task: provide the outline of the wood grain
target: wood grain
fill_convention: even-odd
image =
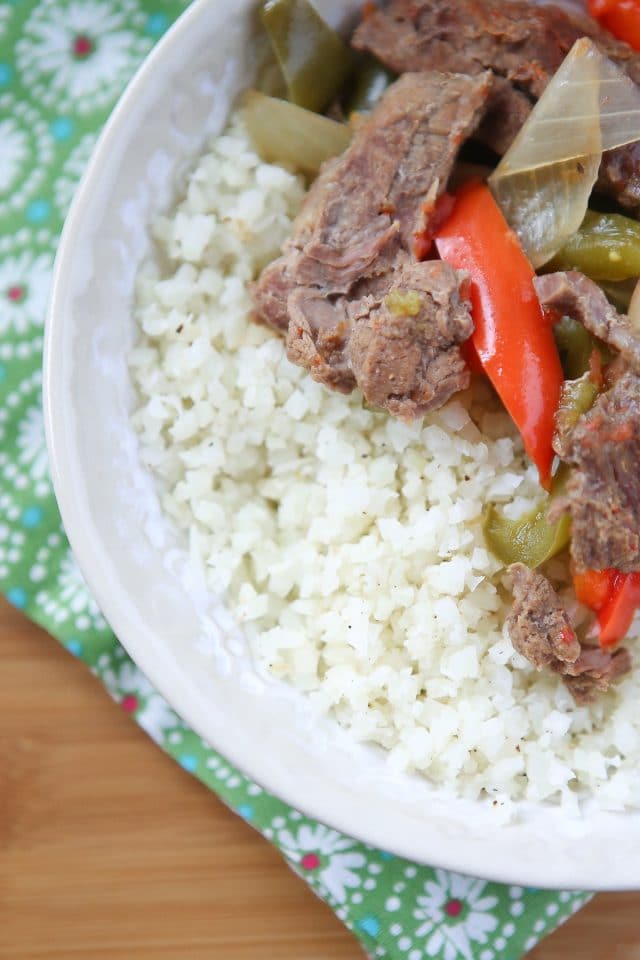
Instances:
[[[0,957],[15,960],[258,960],[265,957],[283,960],[357,960],[363,956],[357,944],[333,914],[288,869],[276,851],[156,747],[136,725],[115,706],[95,679],[54,641],[0,599]],[[531,960],[563,960],[575,956],[590,960],[640,960],[639,894],[601,896],[530,955]]]

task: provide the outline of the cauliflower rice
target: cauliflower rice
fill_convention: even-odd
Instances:
[[[144,461],[158,480],[164,510],[187,536],[212,592],[223,596],[243,628],[256,662],[306,694],[319,710],[333,715],[358,740],[382,744],[395,767],[418,772],[464,796],[556,801],[576,810],[581,797],[590,795],[604,808],[616,810],[638,803],[640,673],[636,671],[590,707],[579,707],[557,677],[537,673],[513,648],[503,628],[509,600],[499,562],[485,549],[480,516],[487,501],[503,502],[511,517],[530,507],[540,490],[510,421],[482,383],[411,427],[363,407],[361,396],[331,393],[286,359],[282,340],[252,321],[248,284],[279,251],[305,194],[302,180],[280,167],[260,162],[237,115],[197,164],[174,211],[153,225],[157,256],[139,272],[136,315],[141,337],[129,360],[140,403],[133,417]],[[566,594],[574,622],[582,614]],[[562,580],[563,563],[554,572]]]

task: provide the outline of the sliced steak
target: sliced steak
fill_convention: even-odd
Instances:
[[[605,153],[601,165],[596,190],[606,194],[614,200],[623,208],[637,215],[640,210],[640,143],[636,142]]]
[[[348,302],[345,298],[328,299],[322,291],[309,287],[299,287],[291,292],[288,298],[288,315],[290,319],[286,341],[288,360],[307,369],[315,380],[335,390],[349,394],[357,385],[356,378],[350,366],[347,350],[352,331],[352,321],[347,312]]]
[[[250,287],[257,309],[254,317],[281,334],[286,334],[289,321],[287,302],[292,286],[292,279],[291,275],[295,264],[295,251],[290,250],[268,265],[263,271],[257,283]]]
[[[261,319],[287,336],[288,358],[307,368],[316,380],[348,393],[358,384],[368,401],[404,418],[414,416],[444,402],[455,391],[469,381],[457,345],[473,332],[468,307],[460,302],[458,277],[451,269],[409,262],[415,236],[424,234],[437,219],[437,200],[444,191],[461,145],[480,122],[492,92],[492,77],[489,72],[471,77],[452,74],[406,74],[391,86],[367,122],[359,127],[347,152],[324,168],[311,189],[281,258],[268,266],[252,290]],[[416,290],[423,299],[415,316],[391,315],[384,300],[393,291]]]
[[[517,89],[504,78],[495,75],[492,93],[489,104],[489,108],[482,122],[474,135],[475,139],[487,146],[500,157],[505,153],[528,118],[532,108],[532,101],[525,93]]]
[[[506,620],[508,632],[515,649],[524,656],[539,670],[561,664],[566,665],[576,663],[580,654],[580,644],[569,622],[568,617],[555,590],[547,578],[521,563],[510,566],[513,588],[513,603]]]
[[[581,647],[556,591],[546,577],[522,564],[513,564],[510,569],[513,585],[513,604],[505,622],[514,647],[539,670],[548,669],[560,675],[578,704],[593,702],[599,693],[607,690],[611,683],[631,670],[631,656],[624,647],[612,653],[593,647]]]
[[[348,150],[340,157],[326,165],[309,192],[282,257],[268,267],[252,290],[261,316],[276,329],[286,330],[288,323],[287,297],[298,286],[313,286],[329,295],[348,294],[361,279],[387,273],[399,249],[410,250],[415,232],[421,230],[445,187],[461,145],[480,122],[491,94],[492,80],[489,72],[477,77],[433,74],[406,74],[391,86],[366,123],[359,127]]]
[[[590,332],[620,353],[630,366],[640,373],[640,337],[631,327],[626,316],[620,315],[607,299],[604,293],[596,283],[577,271],[566,271],[539,276],[534,279],[535,289],[542,305],[555,311],[562,315],[567,315],[579,321]]]
[[[578,704],[588,704],[594,702],[600,693],[606,691],[614,681],[630,672],[632,668],[632,658],[628,650],[623,647],[611,652],[603,650],[598,647],[589,647],[583,646],[579,657],[572,665],[563,665],[562,673],[564,682]]]
[[[518,0],[500,4],[492,0],[458,0],[454,3],[446,3],[441,0],[392,0],[386,7],[365,18],[355,31],[352,43],[356,49],[370,52],[392,69],[400,73],[406,70],[453,70],[473,74],[490,68],[537,99],[575,41],[585,34],[584,23],[577,23],[564,11],[552,6],[541,7]],[[594,22],[594,31],[600,32]]]
[[[469,372],[457,345],[468,338],[474,330],[467,304],[460,299],[458,276],[451,266],[441,260],[422,263],[408,263],[394,274],[394,284],[381,302],[373,300],[365,316],[360,317],[354,328],[347,349],[351,367],[366,399],[371,405],[383,408],[403,420],[410,420],[430,409],[440,407],[450,396],[469,385]]]
[[[616,568],[624,572],[640,572],[640,416],[640,378],[633,371],[626,371],[616,382],[612,388],[600,396],[591,410],[581,417],[563,444],[564,457],[574,468],[567,483],[566,496],[554,507],[553,516],[568,510],[572,519],[571,554],[578,570]]]
[[[357,50],[370,52],[396,72],[432,70],[453,70],[471,74],[490,69],[537,99],[577,39],[587,36],[596,42],[604,54],[621,66],[634,82],[640,82],[640,55],[627,44],[617,40],[588,15],[566,10],[551,4],[542,5],[521,0],[499,3],[494,0],[456,0],[455,4],[437,0],[391,0],[387,5],[365,17],[353,33],[352,44]]]
[[[353,300],[341,296],[330,301],[317,289],[302,286],[291,293],[288,301],[290,317],[287,339],[287,355],[291,361],[308,369],[315,380],[348,394],[357,384],[370,406],[386,409],[399,419],[410,420],[440,406],[469,384],[469,372],[458,346],[474,332],[468,303],[460,296],[460,278],[450,265],[441,261],[414,262],[400,252],[393,270],[373,283],[361,283]]]
[[[369,51],[394,71],[445,69],[473,74],[488,69],[507,79],[514,88],[524,91],[532,101],[538,98],[576,40],[586,35],[595,41],[603,53],[619,64],[634,82],[640,82],[640,56],[629,46],[613,37],[588,16],[549,5],[542,6],[518,0],[502,3],[491,0],[457,0],[454,4],[439,0],[392,0],[387,6],[365,18],[356,30],[352,42],[356,49]],[[600,172],[599,188],[631,211],[640,208],[640,147],[631,145],[606,154]],[[522,114],[523,104],[514,100],[506,110],[513,112],[513,125]],[[495,136],[494,145],[509,143],[508,136]]]
[[[578,272],[570,271],[538,277],[533,281],[542,305],[579,320],[590,332],[619,351],[625,366],[619,368],[612,387],[598,398],[592,409],[573,423],[558,417],[554,448],[563,459],[573,466],[567,486],[566,495],[554,505],[550,519],[568,511],[572,519],[571,554],[578,569],[596,569],[616,568],[629,573],[640,569],[640,341],[629,325],[627,318],[618,314],[597,285]]]

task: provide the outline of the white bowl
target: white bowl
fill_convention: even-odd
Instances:
[[[539,886],[605,889],[640,887],[640,816],[593,813],[576,822],[551,806],[521,806],[516,824],[503,826],[489,805],[444,796],[420,778],[391,773],[380,750],[355,745],[333,722],[317,723],[303,695],[258,676],[227,611],[208,594],[190,570],[183,542],[162,516],[152,480],[139,461],[137,442],[129,422],[133,396],[126,360],[134,335],[132,303],[136,268],[150,251],[148,224],[171,203],[175,176],[193,162],[208,136],[221,129],[236,93],[251,83],[255,0],[196,0],[152,53],[127,90],[104,131],[67,220],[58,255],[46,331],[45,358],[45,412],[54,483],[66,530],[86,579],[117,636],[156,687],[197,732],[249,776],[298,809],[368,843],[418,861],[507,882]],[[359,0],[319,0],[318,6],[333,23],[359,8]]]

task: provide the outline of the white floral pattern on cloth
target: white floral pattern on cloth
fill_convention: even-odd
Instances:
[[[487,943],[489,934],[497,928],[498,921],[491,911],[499,904],[497,897],[486,894],[487,883],[441,870],[435,870],[435,879],[425,882],[425,893],[418,897],[414,918],[422,922],[416,931],[416,937],[427,937],[426,950],[428,957],[443,956],[445,960],[455,960],[459,956],[467,960],[473,960],[475,946]]]
[[[29,150],[27,133],[18,126],[14,118],[8,117],[0,122],[0,192],[7,192],[14,184],[22,173]]]
[[[8,565],[15,565],[21,561],[26,538],[26,534],[21,530],[15,530],[5,523],[0,523],[0,577],[7,575],[9,567]]]
[[[0,334],[12,329],[17,333],[23,333],[33,327],[42,328],[50,286],[52,270],[51,258],[47,253],[32,254],[28,250],[16,256],[0,260]]]
[[[320,824],[302,824],[295,833],[290,829],[280,830],[277,834],[277,840],[282,850],[299,872],[310,876],[315,874],[330,896],[339,904],[346,902],[346,890],[360,886],[361,878],[357,871],[366,866],[366,859],[353,840]]]
[[[11,494],[15,496],[26,490],[37,500],[50,496],[52,491],[48,468],[48,461],[41,398],[42,377],[39,365],[29,375],[25,375],[13,389],[6,392],[4,405],[0,409],[0,466],[7,481],[11,482]],[[14,344],[0,342],[0,375],[11,361],[15,364],[30,364],[33,358],[38,356],[42,349],[42,335],[31,341],[25,341]],[[10,438],[13,443],[13,457],[9,455],[1,446]]]
[[[126,712],[134,715],[136,720],[156,743],[162,744],[169,732],[182,724],[177,715],[132,662],[122,658],[113,666],[107,655],[103,655],[108,666],[100,671],[101,680],[115,699],[119,701],[121,708]]]
[[[64,216],[70,205],[79,181],[88,163],[97,139],[97,134],[92,132],[86,134],[82,137],[65,162],[60,176],[56,182],[54,190],[54,202],[60,214]]]
[[[82,631],[92,628],[100,631],[107,629],[107,624],[89,590],[72,553],[69,549],[62,558],[53,584],[38,591],[35,597],[35,602],[42,610],[43,614],[55,624],[60,624],[69,620],[73,622],[76,629]]]
[[[572,892],[550,893],[491,884],[416,865],[371,848],[300,815],[250,781],[202,741],[179,718],[128,657],[107,626],[71,554],[54,500],[48,470],[41,404],[41,365],[43,320],[57,238],[74,191],[106,114],[147,50],[184,8],[187,0],[14,0],[0,4],[0,588],[12,603],[42,625],[93,671],[120,705],[187,771],[195,775],[280,849],[295,870],[359,938],[369,956],[407,960],[515,960],[584,904],[589,896]]]
[[[23,419],[19,422],[17,435],[18,463],[23,467],[28,469],[33,480],[40,480],[48,475],[48,458],[44,427],[44,419],[41,406],[37,404],[28,408]]]
[[[0,215],[21,208],[33,198],[45,179],[47,168],[54,156],[53,138],[46,123],[32,104],[18,100],[9,92],[2,93],[2,88],[0,83]],[[0,82],[2,78],[2,64],[0,64]]]
[[[0,40],[8,29],[10,18],[12,14],[12,6],[8,4],[0,5]]]
[[[135,0],[41,0],[25,26],[23,35],[16,45],[17,61],[25,81],[46,106],[73,110],[80,114],[90,113],[113,102],[151,45],[151,39],[143,34],[144,16]]]

